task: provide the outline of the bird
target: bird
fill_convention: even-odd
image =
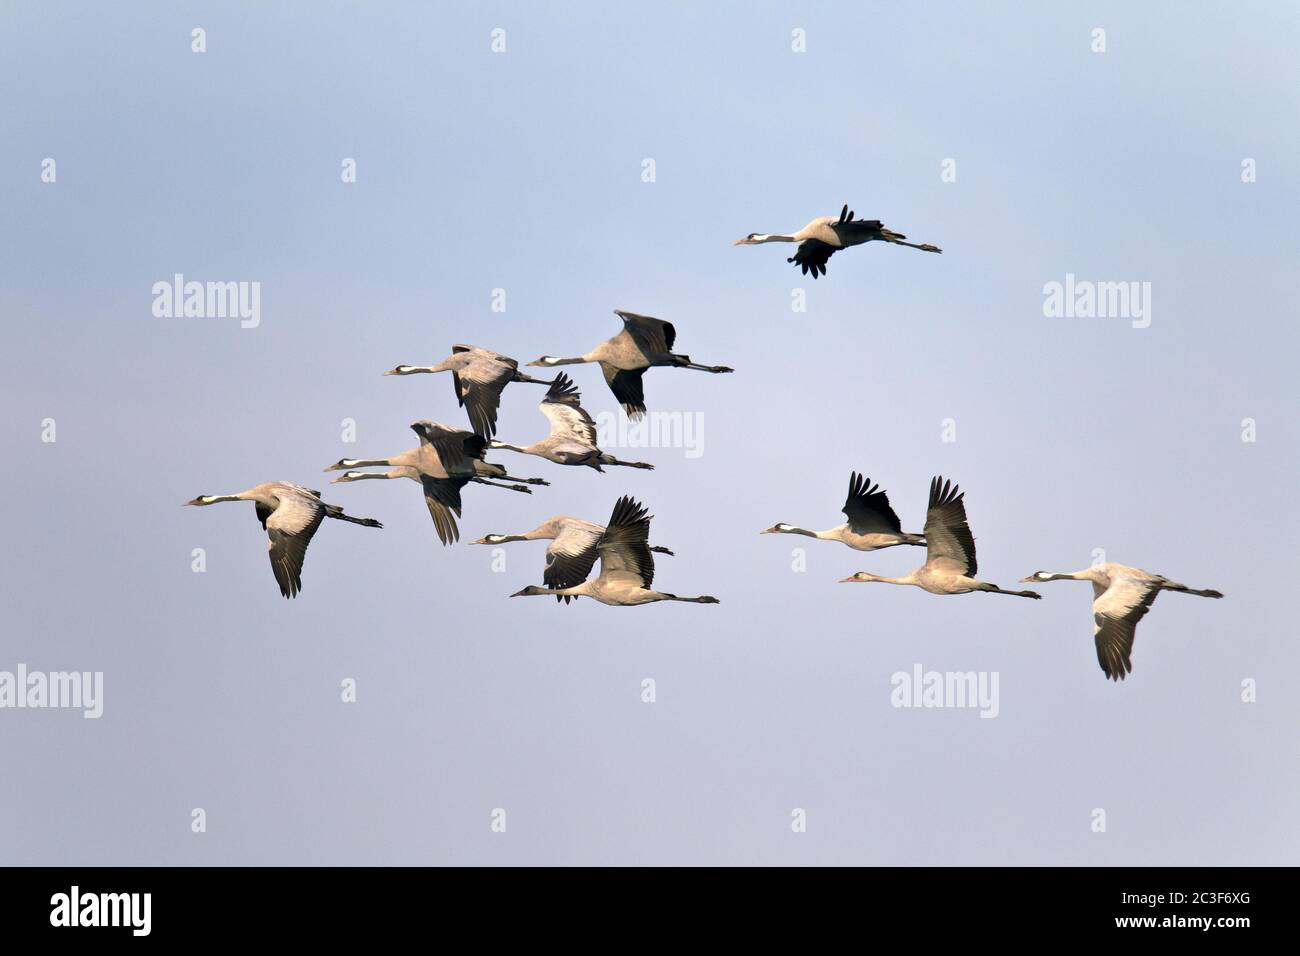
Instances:
[[[545,439],[522,447],[495,440],[490,441],[490,447],[538,456],[561,465],[587,466],[603,473],[603,465],[653,469],[654,465],[648,463],[623,461],[602,451],[597,445],[597,433],[595,423],[580,404],[581,397],[577,388],[564,373],[559,373],[538,407],[550,422],[550,432]]]
[[[184,503],[184,506],[205,506],[228,501],[254,501],[257,518],[267,533],[270,564],[282,594],[286,599],[295,598],[302,589],[301,575],[307,547],[325,517],[369,527],[382,528],[382,524],[374,518],[358,518],[345,514],[340,506],[321,501],[321,492],[288,481],[276,481],[259,484],[242,492],[226,495],[201,495]]]
[[[624,329],[582,356],[567,358],[544,356],[527,365],[544,367],[588,363],[599,363],[608,386],[631,420],[636,420],[644,416],[646,409],[643,390],[642,377],[646,369],[657,366],[696,369],[716,374],[734,372],[732,368],[724,366],[711,366],[695,363],[686,355],[672,353],[677,331],[671,323],[655,318],[619,310],[614,310],[624,323]]]
[[[844,579],[839,583],[862,583],[877,582],[917,586],[931,593],[942,595],[987,592],[1041,599],[1041,595],[1033,591],[1007,590],[993,584],[976,580],[977,568],[975,542],[967,522],[964,505],[964,493],[960,493],[957,486],[937,475],[932,481],[924,533],[928,557],[924,565],[899,578],[879,576],[863,571]]]
[[[510,597],[547,595],[566,596],[588,596],[603,604],[614,606],[634,606],[663,601],[673,601],[703,604],[720,604],[716,597],[709,596],[689,597],[653,590],[654,562],[648,542],[649,526],[652,519],[642,505],[629,496],[623,496],[616,502],[611,518],[596,544],[597,555],[600,560],[600,572],[596,577],[562,588],[528,586]]]
[[[752,233],[737,241],[732,245],[748,245],[772,242],[795,242],[800,244],[794,255],[786,260],[801,267],[803,275],[811,274],[814,279],[826,274],[826,262],[836,251],[868,242],[878,240],[934,253],[943,252],[939,247],[929,244],[917,244],[905,241],[907,236],[887,229],[879,220],[862,220],[854,218],[854,212],[845,204],[839,217],[825,216],[814,219],[793,235],[765,234]]]
[[[426,502],[440,540],[447,545],[460,539],[455,518],[460,517],[462,508],[461,489],[470,482],[531,494],[527,485],[548,485],[544,479],[523,479],[512,477],[501,466],[483,461],[488,439],[480,435],[435,422],[421,420],[409,425],[420,438],[420,446],[383,459],[343,459],[325,468],[325,472],[345,470],[333,483],[375,479],[407,478],[422,484]],[[390,471],[382,473],[353,471],[365,467],[390,467]],[[501,484],[491,479],[520,482],[520,484]]]
[[[1063,580],[1090,581],[1093,585],[1094,637],[1098,662],[1106,677],[1117,682],[1132,671],[1131,657],[1136,625],[1147,613],[1159,593],[1166,590],[1219,599],[1224,597],[1223,593],[1212,589],[1195,589],[1148,571],[1111,562],[1105,562],[1081,571],[1060,573],[1037,571],[1024,578],[1021,582],[1045,582]]]
[[[531,531],[516,535],[490,534],[470,543],[476,545],[495,545],[519,541],[546,540],[551,541],[546,550],[546,566],[543,577],[547,587],[556,589],[574,586],[586,580],[598,555],[598,543],[606,528],[596,523],[569,516],[561,515],[552,517]],[[649,551],[670,555],[675,553],[666,547],[651,546]],[[573,595],[557,595],[556,599],[568,603],[573,599]]]
[[[822,540],[838,541],[856,550],[867,552],[902,545],[924,546],[926,542],[923,535],[902,532],[899,518],[889,503],[886,492],[863,476],[852,471],[847,496],[842,510],[849,522],[824,531],[812,531],[780,522],[760,534],[780,533],[804,535]]]
[[[455,344],[450,357],[435,365],[426,367],[399,365],[383,374],[388,375],[405,375],[451,371],[454,390],[459,405],[465,408],[474,432],[488,438],[495,434],[501,394],[507,384],[517,382],[550,385],[550,381],[532,377],[517,370],[518,363],[515,359],[473,345]]]

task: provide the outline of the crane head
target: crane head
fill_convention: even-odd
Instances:
[[[878,576],[865,571],[860,571],[840,581],[839,583],[863,583],[877,581],[881,580]]]

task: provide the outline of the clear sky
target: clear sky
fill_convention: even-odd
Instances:
[[[0,709],[0,862],[31,864],[445,863],[1292,864],[1299,862],[1295,594],[1295,541],[1299,12],[1294,5],[632,4],[139,3],[109,6],[46,2],[0,8],[0,389],[5,449],[2,669],[103,671],[105,713]],[[407,482],[326,485],[325,464],[410,448],[414,419],[464,423],[447,377],[381,378],[396,363],[431,364],[465,340],[520,358],[580,354],[619,328],[615,307],[671,319],[683,353],[737,369],[730,377],[661,369],[645,376],[651,410],[686,413],[703,428],[703,448],[608,449],[658,466],[599,474],[499,452],[494,459],[554,483],[531,496],[469,487],[458,547],[440,546],[417,487]],[[1080,570],[1095,553],[1228,594],[1223,602],[1164,594],[1138,629],[1132,676],[1116,686],[1097,669],[1087,585],[1044,584],[1042,602],[836,582],[858,569],[897,576],[921,561],[919,548],[860,554],[834,544],[757,533],[776,522],[832,527],[852,469],[883,483],[908,530],[920,531],[932,474],[961,482],[984,578],[1008,586],[1033,570]],[[506,596],[541,577],[543,544],[508,545],[502,571],[474,537],[526,530],[555,513],[602,521],[625,492],[649,506],[661,588],[723,601],[623,609]],[[280,478],[302,482],[385,530],[329,522],[310,545],[299,599],[280,598],[250,504],[183,510],[181,502]],[[790,246],[732,247],[747,232],[790,232],[846,203],[944,255],[874,244],[837,255],[816,284],[786,264]],[[997,672],[1000,713],[891,707],[891,674],[923,670]],[[152,285],[179,273],[192,280],[260,282],[260,320],[154,317]],[[1149,328],[1122,318],[1046,318],[1043,286],[1077,280],[1151,283]],[[523,444],[543,434],[536,385],[505,391],[499,436]],[[571,368],[592,414],[615,408],[597,367]]]

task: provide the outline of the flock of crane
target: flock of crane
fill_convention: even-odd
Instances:
[[[853,549],[868,552],[903,545],[926,547],[926,563],[901,577],[887,577],[860,570],[840,583],[884,583],[915,586],[934,594],[945,595],[981,592],[1042,599],[1035,590],[1009,590],[975,578],[978,570],[974,537],[967,522],[963,495],[957,486],[937,475],[931,481],[925,526],[920,534],[904,532],[885,491],[864,477],[852,472],[843,511],[849,521],[824,531],[813,531],[781,522],[761,533],[794,534],[839,542]],[[1093,585],[1094,636],[1098,660],[1105,675],[1118,682],[1130,672],[1135,628],[1162,589],[1218,599],[1224,595],[1216,590],[1196,589],[1141,569],[1106,561],[1077,572],[1033,572],[1019,583],[1040,583],[1062,580],[1090,581]]]
[[[623,461],[598,448],[596,427],[571,379],[562,372],[549,381],[524,374],[515,359],[473,345],[454,345],[450,357],[433,366],[399,365],[384,375],[451,372],[457,403],[466,410],[470,431],[423,419],[412,424],[420,445],[386,458],[340,460],[324,470],[344,472],[333,483],[405,478],[420,484],[438,536],[445,546],[458,541],[463,488],[471,482],[523,493],[550,482],[540,478],[518,478],[485,458],[488,450],[509,450],[569,466],[654,468],[648,463]],[[569,516],[556,516],[522,535],[490,534],[471,543],[478,545],[547,539],[544,586],[529,585],[511,596],[554,596],[558,602],[586,596],[606,605],[631,606],[663,601],[717,604],[715,596],[684,597],[653,589],[655,552],[672,555],[669,549],[649,544],[650,515],[641,503],[623,495],[605,526]],[[863,553],[902,545],[926,547],[926,562],[900,578],[859,571],[840,582],[910,585],[938,595],[984,592],[1039,599],[1037,591],[1008,589],[977,579],[975,541],[966,518],[963,492],[938,475],[932,481],[923,532],[905,533],[885,491],[855,471],[842,509],[848,522],[820,532],[780,522],[763,532],[801,535],[838,542]],[[1020,583],[1078,580],[1093,583],[1094,635],[1098,660],[1105,675],[1117,682],[1130,672],[1134,629],[1162,590],[1222,598],[1220,591],[1193,588],[1137,568],[1106,562],[1078,572],[1033,572]],[[322,499],[322,493],[291,482],[263,483],[231,495],[201,495],[184,504],[200,507],[226,501],[252,501],[267,537],[271,568],[284,598],[297,596],[307,547],[325,517],[381,529],[376,519],[354,517]],[[624,328],[581,357],[542,356],[529,367],[600,364],[608,388],[633,421],[647,413],[642,378],[649,367],[687,368],[716,374],[733,372],[730,367],[703,365],[673,351],[677,332],[670,322],[616,309]],[[819,217],[792,235],[751,233],[734,244],[799,243],[795,255],[787,260],[816,279],[836,251],[875,240],[940,254],[938,246],[911,243],[876,220],[857,220],[846,204],[838,217]],[[512,381],[549,386],[538,407],[550,424],[547,436],[528,445],[512,445],[495,439],[501,393]]]

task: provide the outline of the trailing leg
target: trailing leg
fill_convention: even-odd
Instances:
[[[611,455],[602,453],[599,462],[604,465],[619,466],[623,466],[644,469],[653,470],[655,466],[653,464],[641,462],[629,462],[620,460]]]
[[[472,481],[495,487],[531,494],[531,489],[523,485],[518,485],[502,484],[480,477],[476,476],[470,479]]]
[[[991,593],[996,593],[1023,597],[1037,600],[1041,600],[1041,595],[1035,591],[1029,590],[1015,590],[1003,589],[995,585],[985,583],[981,590]]]

